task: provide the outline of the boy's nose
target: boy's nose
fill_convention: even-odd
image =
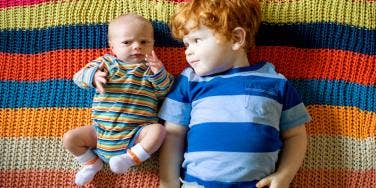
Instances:
[[[185,55],[188,56],[192,54],[192,52],[190,48],[188,46],[185,50]]]

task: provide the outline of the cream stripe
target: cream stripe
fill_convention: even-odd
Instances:
[[[365,139],[360,140],[347,137],[335,136],[337,137],[317,136],[309,137],[308,149],[304,163],[303,168],[328,169],[342,169],[363,170],[367,170],[376,169],[376,138],[372,137]]]
[[[42,170],[46,169],[53,170],[75,170],[80,167],[78,163],[74,159],[73,155],[72,155],[62,147],[62,143],[61,138],[49,138],[45,137],[41,138],[26,138],[15,137],[11,138],[1,138],[0,141],[0,170]],[[158,166],[158,160],[155,155],[151,160],[144,161],[141,166],[137,167],[131,169],[131,171],[150,170],[155,170]],[[105,165],[105,170],[109,171],[108,165]]]
[[[41,28],[65,25],[86,24],[102,24],[125,12],[135,12],[142,15],[151,20],[156,20],[168,23],[169,18],[175,10],[181,3],[176,3],[164,1],[142,0],[144,1],[134,0],[113,1],[111,0],[78,0],[80,1],[49,3],[47,4],[40,4],[35,6],[15,7],[0,10],[0,29],[12,29],[16,28],[29,29]],[[301,0],[289,2],[276,2],[263,0],[262,5],[262,18],[265,22],[282,24],[301,23],[333,22],[371,29],[376,29],[376,3],[372,2],[354,2],[347,0],[332,0],[328,1],[324,0]]]

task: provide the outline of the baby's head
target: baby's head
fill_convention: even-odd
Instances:
[[[193,0],[190,2],[185,4],[176,11],[172,18],[172,25],[171,23],[172,32],[175,38],[181,39],[191,31],[200,27],[200,26],[204,26],[212,30],[220,41],[226,40],[231,40],[234,29],[238,27],[243,28],[246,34],[244,49],[249,50],[255,46],[255,36],[258,30],[261,20],[261,14],[260,5],[258,0]],[[187,22],[188,20],[192,22],[191,26],[187,29]]]
[[[130,63],[139,63],[145,60],[145,56],[152,53],[154,43],[154,39],[153,26],[149,21],[143,17],[132,13],[122,15],[116,18],[109,23],[108,30],[108,40],[109,46],[115,56],[119,59],[125,62]]]
[[[172,16],[171,25],[172,32],[175,38],[182,39],[186,47],[185,53],[187,61],[194,70],[197,75],[204,76],[215,74],[237,67],[242,67],[250,65],[247,58],[248,50],[255,46],[255,36],[260,23],[260,6],[258,0],[193,0],[176,10],[176,13]]]

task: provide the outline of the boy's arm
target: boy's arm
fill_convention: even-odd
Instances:
[[[295,175],[299,169],[303,162],[303,161],[307,147],[307,137],[305,128],[304,124],[287,130],[282,134],[282,138],[284,143],[284,148],[283,146],[282,154],[279,160],[279,164],[276,172],[264,178],[257,183],[257,187],[263,187],[268,186],[271,188],[288,188]]]
[[[180,175],[180,170],[183,159],[184,149],[185,143],[186,129],[184,126],[175,124],[166,121],[165,126],[167,133],[166,138],[160,150],[159,160],[160,164],[159,172],[160,176],[160,188],[176,188],[180,187],[180,183],[179,179]]]

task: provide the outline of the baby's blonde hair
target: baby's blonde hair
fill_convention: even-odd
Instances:
[[[125,24],[131,22],[139,22],[140,24],[144,24],[145,26],[150,27],[152,32],[153,32],[153,27],[150,21],[145,18],[144,17],[134,13],[127,13],[117,17],[110,22],[108,26],[108,40],[112,39],[111,38],[111,32],[113,28],[121,24]],[[152,33],[152,37],[154,34],[155,33]]]

